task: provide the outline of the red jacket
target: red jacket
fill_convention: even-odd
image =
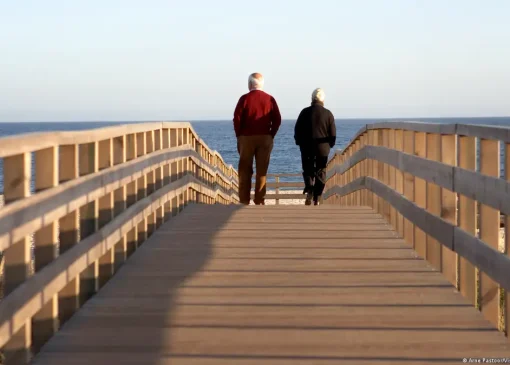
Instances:
[[[260,90],[252,90],[240,98],[235,109],[233,123],[236,137],[243,135],[270,135],[274,138],[281,124],[281,115],[277,104],[274,98],[270,95]]]

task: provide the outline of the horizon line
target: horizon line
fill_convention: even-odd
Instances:
[[[215,118],[193,119],[188,119],[178,118],[174,120],[153,119],[145,120],[107,120],[103,119],[89,120],[32,120],[4,121],[0,120],[0,123],[139,123],[162,122],[221,122],[232,121],[232,118]],[[502,116],[454,116],[410,117],[341,117],[339,118],[335,117],[335,120],[357,120],[361,121],[366,120],[395,120],[402,121],[402,119],[409,120],[409,121],[423,119],[497,119],[510,118],[510,115]],[[297,118],[289,118],[291,119],[282,118],[282,122],[287,121],[295,121]]]

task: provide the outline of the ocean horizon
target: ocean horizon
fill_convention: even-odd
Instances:
[[[331,155],[337,150],[344,148],[356,133],[365,125],[380,122],[400,122],[407,121],[446,124],[479,124],[510,127],[510,117],[474,117],[462,118],[362,118],[336,119],[337,135],[336,144],[332,150]],[[232,120],[189,120],[194,129],[211,150],[215,150],[220,153],[226,163],[237,169],[238,156]],[[89,121],[79,122],[75,121],[67,122],[60,121],[56,122],[43,121],[39,122],[0,122],[0,144],[2,137],[12,136],[30,133],[36,133],[56,131],[77,131],[126,124],[147,123],[156,121]],[[285,118],[275,139],[268,173],[301,173],[301,165],[299,148],[294,144],[294,128],[295,120]],[[0,158],[0,192],[3,192],[3,162]],[[504,173],[503,164],[504,158],[502,158],[502,177]],[[293,180],[282,178],[280,181]]]

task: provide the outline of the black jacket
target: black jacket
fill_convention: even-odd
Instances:
[[[327,142],[332,149],[336,142],[336,127],[334,117],[330,110],[326,109],[321,102],[313,102],[312,105],[302,110],[296,122],[295,126],[294,137],[296,145],[303,146],[310,146]]]

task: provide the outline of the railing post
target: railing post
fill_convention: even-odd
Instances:
[[[409,201],[415,202],[414,188],[415,184],[414,176],[409,173],[404,173],[404,177],[403,188],[404,195]],[[405,130],[403,137],[403,149],[405,153],[413,155],[415,150],[414,143],[414,132],[412,131]],[[404,239],[409,245],[413,247],[415,246],[414,233],[414,224],[408,219],[404,218]]]
[[[384,163],[379,161],[377,161],[377,178],[380,182],[384,183]],[[383,217],[384,217],[385,209],[385,204],[384,206],[385,200],[381,197],[377,197],[378,201],[378,213]],[[377,131],[376,129],[377,135],[376,134],[377,145],[380,146],[384,146],[383,135],[383,131],[382,129],[378,129]]]
[[[31,164],[31,153],[24,153],[4,158],[3,162],[4,186],[4,201],[6,205],[18,200],[30,196]],[[29,237],[25,237],[12,245],[4,251],[4,295],[7,296],[26,280],[31,276],[31,246]],[[25,324],[6,344],[3,349],[5,357],[5,364],[27,364],[30,360],[31,354],[30,350],[31,344],[31,322],[29,319]]]
[[[459,263],[459,285],[462,295],[466,297],[471,304],[478,306],[477,295],[476,271],[474,265],[464,258],[460,256]],[[459,194],[459,228],[474,236],[477,236],[477,205],[475,201],[464,195]],[[476,141],[475,137],[459,136],[459,152],[458,157],[459,163],[459,167],[472,171],[476,171]]]
[[[388,166],[389,174],[389,185],[391,189],[396,190],[396,168],[390,165]],[[390,214],[390,223],[393,229],[396,231],[398,230],[397,223],[397,212],[395,208],[392,204],[389,204]],[[389,136],[388,137],[388,141],[389,143],[387,147],[393,150],[395,149],[395,129],[389,129],[388,132]]]
[[[481,271],[480,280],[480,294],[481,298],[480,303],[482,312],[486,318],[496,326],[501,329],[499,319],[501,310],[500,305],[500,289],[498,284],[485,273]],[[480,239],[490,246],[499,251],[499,236],[500,216],[499,211],[484,204],[480,204]],[[500,176],[500,144],[499,140],[494,140],[480,139],[480,173],[499,178]]]
[[[127,159],[127,152],[128,148],[125,135],[113,139],[113,164],[117,165],[125,163]],[[127,242],[125,234],[115,245],[114,248],[115,256],[113,260],[114,264],[114,272],[116,272],[127,259]],[[117,216],[127,209],[127,190],[126,185],[124,185],[114,191],[114,216]]]
[[[279,176],[276,176],[275,179],[276,186],[275,190],[276,196],[275,204],[278,205],[279,205],[279,201],[278,197],[279,191]]]
[[[414,181],[414,190],[415,204],[424,209],[427,209],[427,184],[425,180],[415,176]],[[426,245],[427,237],[425,232],[418,227],[414,225],[414,247],[419,256],[426,259],[427,252]],[[414,137],[415,156],[416,155],[425,159],[427,155],[427,137],[425,132],[415,132]]]
[[[99,277],[98,280],[98,287],[101,288],[111,277],[114,273],[115,267],[115,247],[113,247],[100,258],[98,264],[99,265],[98,272]],[[110,222],[114,217],[114,209],[115,201],[113,192],[106,194],[99,199],[99,215],[98,228],[100,229]],[[99,157],[98,155],[99,171],[113,166],[114,160],[113,139],[108,139],[99,142]]]
[[[138,178],[137,185],[138,190],[137,195],[137,201],[144,199],[147,195],[147,174],[144,172],[142,172],[142,176]],[[137,231],[138,237],[137,248],[146,241],[147,237],[147,219],[145,216],[138,224]],[[147,140],[144,132],[136,134],[137,140],[136,144],[137,146],[137,157],[144,156],[147,152]]]
[[[439,217],[441,216],[441,189],[438,185],[428,182],[427,183],[427,211],[432,214]],[[429,235],[426,236],[426,258],[437,270],[442,271],[442,252],[441,245],[433,238]],[[426,138],[427,138],[426,143],[427,143],[426,152],[427,159],[435,161],[441,161],[441,135],[429,133]]]
[[[396,168],[395,171],[395,180],[396,190],[400,195],[404,195],[404,174],[400,169]],[[395,149],[398,151],[403,152],[404,148],[404,131],[400,129],[395,131]],[[404,238],[404,218],[402,214],[397,211],[397,232],[400,237]]]
[[[162,129],[158,129],[154,131],[154,151],[158,151],[162,150],[163,142],[163,131]],[[163,186],[163,181],[164,177],[163,172],[163,166],[155,168],[155,190],[160,190]]]
[[[387,201],[383,199],[383,213],[386,220],[390,225],[391,222],[391,205]],[[390,171],[390,167],[387,163],[383,163],[383,177],[382,181],[385,185],[389,186]],[[382,132],[382,146],[386,147],[387,149],[389,146],[389,130],[387,129],[383,129]]]
[[[126,161],[130,161],[136,159],[138,155],[137,146],[138,139],[136,134],[128,134],[126,137]],[[133,178],[131,182],[127,184],[126,191],[126,209],[135,204],[137,200],[138,190],[138,179]]]
[[[358,206],[362,205],[361,204],[361,191],[357,189],[354,193],[354,204],[352,205]],[[361,173],[361,162],[355,165],[353,169],[354,174],[353,179],[354,180],[360,177]],[[361,136],[355,141],[353,154],[359,151],[360,150],[361,142]]]
[[[98,228],[98,202],[95,200],[86,204],[80,208],[80,240],[84,239],[96,232]],[[98,171],[98,142],[83,144],[79,145],[79,168],[80,176],[91,174]],[[85,270],[80,274],[80,304],[82,305],[98,291],[98,261],[96,260]]]
[[[58,331],[59,324],[58,317],[58,295],[54,295],[52,299],[32,318],[32,341],[34,353],[38,353],[43,345]],[[36,193],[57,186],[59,182],[58,167],[58,147],[51,147],[35,152],[35,187]],[[37,231],[34,236],[35,272],[38,272],[57,258],[58,230],[57,222],[55,220]]]
[[[166,150],[171,147],[170,140],[170,129],[164,128],[162,131],[162,149]],[[168,185],[171,181],[171,165],[166,163],[163,167],[163,186]],[[171,200],[168,200],[164,205],[164,221],[170,220],[171,215]]]
[[[442,252],[442,271],[448,280],[459,289],[458,274],[458,255],[443,245],[441,246]],[[447,189],[443,188],[441,190],[441,217],[453,225],[457,225],[457,194]],[[457,166],[457,135],[441,135],[441,161],[446,164],[453,166]]]
[[[59,292],[59,320],[61,325],[67,321],[80,307],[80,281],[79,277],[75,277]],[[78,243],[79,239],[80,222],[79,217],[79,209],[78,209],[59,219],[59,254],[61,255]],[[60,146],[59,157],[59,182],[62,183],[79,177],[79,149],[78,145],[64,145]]]
[[[371,160],[372,172],[371,177],[374,179],[379,179],[379,162],[373,159]],[[380,202],[379,204],[380,199],[379,198],[375,193],[371,192],[372,202],[372,206],[375,212],[380,212]],[[377,130],[373,129],[369,131],[372,133],[371,144],[371,145],[376,146],[380,145],[379,144],[379,135]]]

